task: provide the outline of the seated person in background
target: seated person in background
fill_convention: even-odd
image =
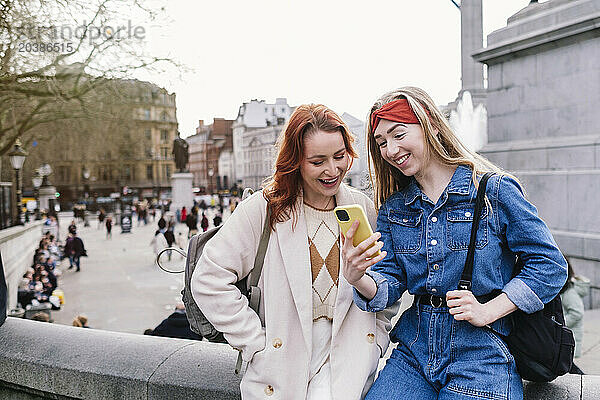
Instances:
[[[44,312],[38,312],[31,317],[31,320],[36,321],[43,322],[47,322],[51,323],[53,322],[50,318],[49,314],[48,314]]]
[[[87,317],[82,315],[79,315],[75,317],[72,323],[73,326],[78,327],[87,328],[91,328],[87,325],[88,321]]]
[[[143,334],[157,336],[177,338],[198,340],[202,340],[203,337],[191,331],[190,326],[185,313],[185,305],[181,302],[176,305],[174,312],[165,319],[153,330],[146,330]]]

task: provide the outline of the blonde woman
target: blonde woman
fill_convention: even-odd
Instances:
[[[390,334],[391,340],[398,343],[366,398],[371,399],[507,399],[523,399],[523,388],[513,358],[499,335],[506,335],[510,329],[506,316],[518,308],[528,313],[542,309],[544,304],[556,296],[566,280],[566,263],[544,222],[539,218],[535,207],[527,201],[517,180],[488,161],[464,147],[430,97],[421,88],[405,87],[383,95],[371,108],[367,122],[368,147],[375,192],[375,201],[379,208],[376,234],[355,248],[349,239],[344,244],[344,275],[355,288],[355,304],[365,311],[378,312],[393,303],[406,291],[415,296],[414,305],[403,314]],[[467,253],[478,181],[482,172],[495,172],[487,185],[486,202],[477,231],[476,252],[471,291],[457,290]],[[383,260],[371,259],[374,250],[363,251],[378,238],[383,244]],[[519,255],[524,262],[523,270],[513,278],[515,255]],[[351,238],[355,230],[351,228],[346,237]]]
[[[242,351],[242,358],[250,363],[240,385],[243,400],[268,398],[286,400],[362,399],[372,383],[380,357],[385,353],[389,342],[388,332],[395,305],[378,313],[365,313],[353,304],[353,290],[341,273],[340,233],[333,210],[336,205],[362,204],[373,225],[377,216],[372,201],[364,194],[345,185],[343,180],[356,154],[352,148],[353,137],[339,116],[324,105],[301,105],[295,110],[280,137],[275,170],[262,191],[241,202],[213,239],[208,242],[193,274],[191,286],[194,299],[207,317],[232,346]],[[248,302],[235,285],[236,281],[248,275],[253,265],[264,223],[272,228],[259,285],[261,290],[260,311],[258,315],[248,307]],[[266,218],[267,206],[270,210],[270,218]]]

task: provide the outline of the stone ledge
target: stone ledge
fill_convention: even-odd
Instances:
[[[557,46],[557,40],[573,40],[574,36],[579,36],[578,41],[585,35],[592,37],[600,36],[600,0],[588,0],[570,2],[537,14],[535,13],[521,21],[508,24],[507,26],[488,35],[488,46],[477,51],[473,55],[474,60],[490,65],[496,64],[506,59],[515,57],[520,53],[524,54],[532,48],[546,45],[551,46]]]
[[[203,393],[202,399],[239,399],[239,377],[233,373],[238,353],[227,345],[112,332],[56,325],[20,319],[9,318],[0,329],[0,380],[47,394],[49,399],[52,395],[82,399],[162,399],[166,398],[189,399],[198,398],[199,393]]]
[[[0,330],[0,395],[15,399],[171,399],[239,400],[239,377],[233,373],[237,353],[227,345],[129,334],[70,327],[12,318],[8,318]],[[547,384],[525,382],[525,400],[566,399],[589,400],[596,399],[600,393],[600,377],[590,376],[567,375]]]
[[[34,229],[37,229],[39,232],[40,240],[42,236],[42,230],[43,221],[39,220],[30,222],[25,225],[11,227],[4,229],[0,230],[0,245],[11,240],[19,237],[23,235],[24,233]]]
[[[510,151],[548,149],[560,149],[573,147],[600,146],[600,135],[586,135],[584,136],[550,137],[521,140],[514,140],[498,142],[488,142],[480,151],[484,153],[505,152]]]

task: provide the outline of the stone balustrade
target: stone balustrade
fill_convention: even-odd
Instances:
[[[42,237],[42,221],[33,221],[23,226],[16,226],[0,230],[0,253],[2,257],[5,276],[8,288],[8,308],[15,308],[17,301],[17,288],[20,280],[27,269],[32,265],[34,253]]]
[[[237,355],[228,345],[112,332],[58,325],[13,318],[8,318],[0,330],[0,398],[26,400],[41,399],[128,399],[170,399],[218,400],[240,399],[239,388],[240,377],[233,373]],[[526,383],[526,400],[570,399],[585,400],[600,398],[600,377],[568,375],[560,378],[549,384]]]

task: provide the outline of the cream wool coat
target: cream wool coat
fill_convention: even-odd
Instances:
[[[263,399],[302,400],[306,398],[312,343],[312,282],[306,226],[301,197],[298,201],[298,219],[294,230],[292,219],[276,225],[276,230],[272,231],[259,284],[261,291],[260,316],[250,309],[247,300],[234,285],[237,280],[248,275],[253,266],[266,214],[266,202],[260,191],[241,203],[214,238],[207,243],[194,271],[191,284],[193,297],[211,323],[222,332],[232,346],[241,350],[244,361],[250,361],[241,383],[241,393],[244,400]],[[398,304],[378,314],[361,311],[353,302],[353,290],[340,271],[337,298],[333,322],[330,359],[332,378],[332,397],[337,400],[350,400],[363,398],[373,382],[379,361],[389,345],[390,318],[397,312]],[[367,213],[371,225],[375,226],[376,214],[372,201],[363,193],[342,184],[335,199],[338,205],[361,204]]]

